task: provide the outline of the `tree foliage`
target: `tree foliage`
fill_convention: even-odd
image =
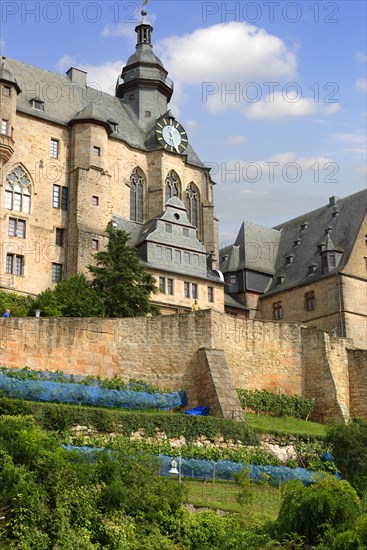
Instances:
[[[159,309],[150,303],[150,294],[158,292],[154,277],[147,272],[139,257],[137,250],[128,245],[128,233],[112,227],[107,227],[108,239],[107,249],[94,255],[96,265],[88,266],[93,278],[92,285],[101,298],[104,304],[106,315],[113,318],[143,316],[147,314],[159,314]]]
[[[54,291],[55,297],[60,307],[62,317],[96,317],[103,316],[104,312],[104,307],[101,299],[97,292],[93,289],[83,273],[79,273],[70,277],[64,281],[58,283]]]
[[[32,307],[33,303],[33,297],[29,296],[20,295],[12,292],[8,292],[0,291],[0,317],[5,311],[10,308],[12,317],[24,317],[28,315],[29,311]]]
[[[300,481],[292,481],[286,484],[284,498],[275,527],[275,533],[280,537],[294,533],[305,537],[309,544],[316,544],[331,528],[334,532],[342,532],[352,526],[361,514],[361,504],[356,492],[347,481],[340,481],[335,477],[327,475],[323,480],[307,488]]]
[[[349,481],[357,490],[361,495],[367,491],[367,419],[354,419],[348,424],[334,424],[328,429],[327,440],[331,447],[335,462],[343,477]]]

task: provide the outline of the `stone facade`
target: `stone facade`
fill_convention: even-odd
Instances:
[[[59,280],[79,272],[89,273],[87,268],[93,261],[94,254],[106,245],[106,229],[115,217],[134,222],[143,235],[147,224],[164,213],[170,193],[167,186],[167,177],[172,174],[176,183],[170,195],[179,198],[187,210],[188,222],[201,244],[205,258],[205,273],[194,282],[202,287],[202,307],[210,307],[223,312],[223,284],[213,270],[218,254],[217,220],[214,214],[212,182],[208,171],[188,142],[178,148],[158,142],[158,124],[161,120],[177,133],[177,122],[168,105],[173,92],[173,86],[160,60],[154,55],[151,42],[152,27],[143,12],[143,19],[137,27],[137,46],[117,80],[116,97],[87,86],[86,72],[72,68],[63,76],[2,57],[0,65],[0,94],[2,114],[0,137],[0,156],[2,168],[0,186],[0,238],[1,248],[0,271],[0,288],[35,295],[48,288],[53,288]],[[163,313],[176,313],[181,307],[190,308],[194,298],[183,300],[182,280],[173,273],[177,295],[160,295],[157,302]],[[208,285],[215,287],[215,302],[206,299]],[[136,191],[132,178],[137,171],[141,180],[141,187]],[[158,279],[161,273],[148,264],[147,269]],[[196,277],[194,265],[190,274],[192,280]]]
[[[366,190],[344,198],[330,197],[329,204],[285,223],[273,229],[269,229],[247,222],[243,223],[234,244],[220,250],[220,266],[225,276],[226,292],[249,308],[248,313],[250,318],[301,323],[311,328],[316,328],[341,337],[352,338],[356,347],[367,349],[367,241]]]
[[[36,369],[61,370],[68,373],[106,377],[120,376],[127,380],[131,378],[143,379],[162,388],[187,390],[190,407],[209,404],[219,416],[228,416],[227,412],[238,410],[232,388],[261,389],[307,396],[315,399],[314,419],[324,421],[333,418],[344,422],[351,416],[366,416],[367,389],[366,366],[366,352],[354,348],[351,340],[335,338],[321,331],[304,328],[296,324],[241,320],[209,310],[178,315],[114,320],[98,319],[20,319],[12,318],[0,320],[0,364],[21,369],[26,365]]]

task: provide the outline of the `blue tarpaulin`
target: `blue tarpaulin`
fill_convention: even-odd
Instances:
[[[198,416],[206,416],[209,414],[210,408],[211,407],[205,406],[199,406],[192,409],[186,411],[183,413],[187,415]]]

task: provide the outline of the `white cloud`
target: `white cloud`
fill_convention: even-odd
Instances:
[[[250,119],[256,119],[277,120],[282,118],[295,117],[302,117],[312,115],[316,113],[320,113],[326,115],[334,113],[340,109],[339,103],[325,104],[321,102],[316,102],[312,98],[300,97],[297,101],[293,101],[291,97],[288,98],[283,92],[276,92],[255,103],[251,103],[243,109],[244,115]]]
[[[355,88],[359,91],[364,92],[362,93],[367,93],[367,79],[361,78],[359,78],[355,83]]]
[[[135,28],[133,25],[121,22],[115,25],[107,24],[103,29],[101,33],[101,37],[117,37],[121,36],[134,40],[135,35]]]
[[[79,63],[77,65],[77,56],[73,56],[65,54],[58,62],[57,65],[60,71],[63,72],[73,66],[87,72],[87,83],[98,90],[114,95],[117,78],[121,71],[124,64],[123,60],[115,61],[107,61],[99,65],[94,65]]]
[[[60,58],[57,63],[58,70],[61,72],[64,72],[70,68],[74,66],[75,67],[77,63],[78,56],[74,56],[67,54],[66,54]]]
[[[284,78],[292,78],[296,75],[297,63],[296,56],[289,50],[281,39],[245,22],[231,22],[216,25],[203,29],[198,29],[189,34],[182,36],[172,36],[159,41],[156,46],[156,50],[163,60],[166,67],[175,80],[180,80],[186,84],[196,85],[211,81],[218,83],[241,80],[246,82],[264,80],[276,80]]]
[[[365,53],[358,51],[355,55],[355,59],[357,62],[365,64],[367,61],[367,55]]]
[[[185,122],[185,126],[187,130],[188,131],[192,131],[196,129],[198,124],[196,120],[188,120]]]
[[[328,141],[332,143],[339,144],[342,146],[342,151],[356,154],[366,156],[366,151],[367,145],[366,140],[367,140],[365,132],[362,130],[356,130],[355,132],[347,133],[338,133],[329,135]]]
[[[248,141],[248,139],[246,136],[240,135],[234,135],[230,136],[227,136],[226,141],[226,143],[233,146],[240,145]]]
[[[124,63],[120,60],[121,61],[107,61],[98,66],[88,65],[81,65],[80,68],[87,72],[87,82],[97,88],[102,90],[104,92],[114,95],[116,82],[118,76],[121,72]]]

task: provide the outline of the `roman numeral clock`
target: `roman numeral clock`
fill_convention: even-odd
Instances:
[[[158,141],[162,147],[164,149],[170,152],[176,152],[181,155],[186,150],[188,143],[188,139],[187,134],[181,124],[172,117],[167,117],[167,116],[159,119],[156,126],[156,134]]]

